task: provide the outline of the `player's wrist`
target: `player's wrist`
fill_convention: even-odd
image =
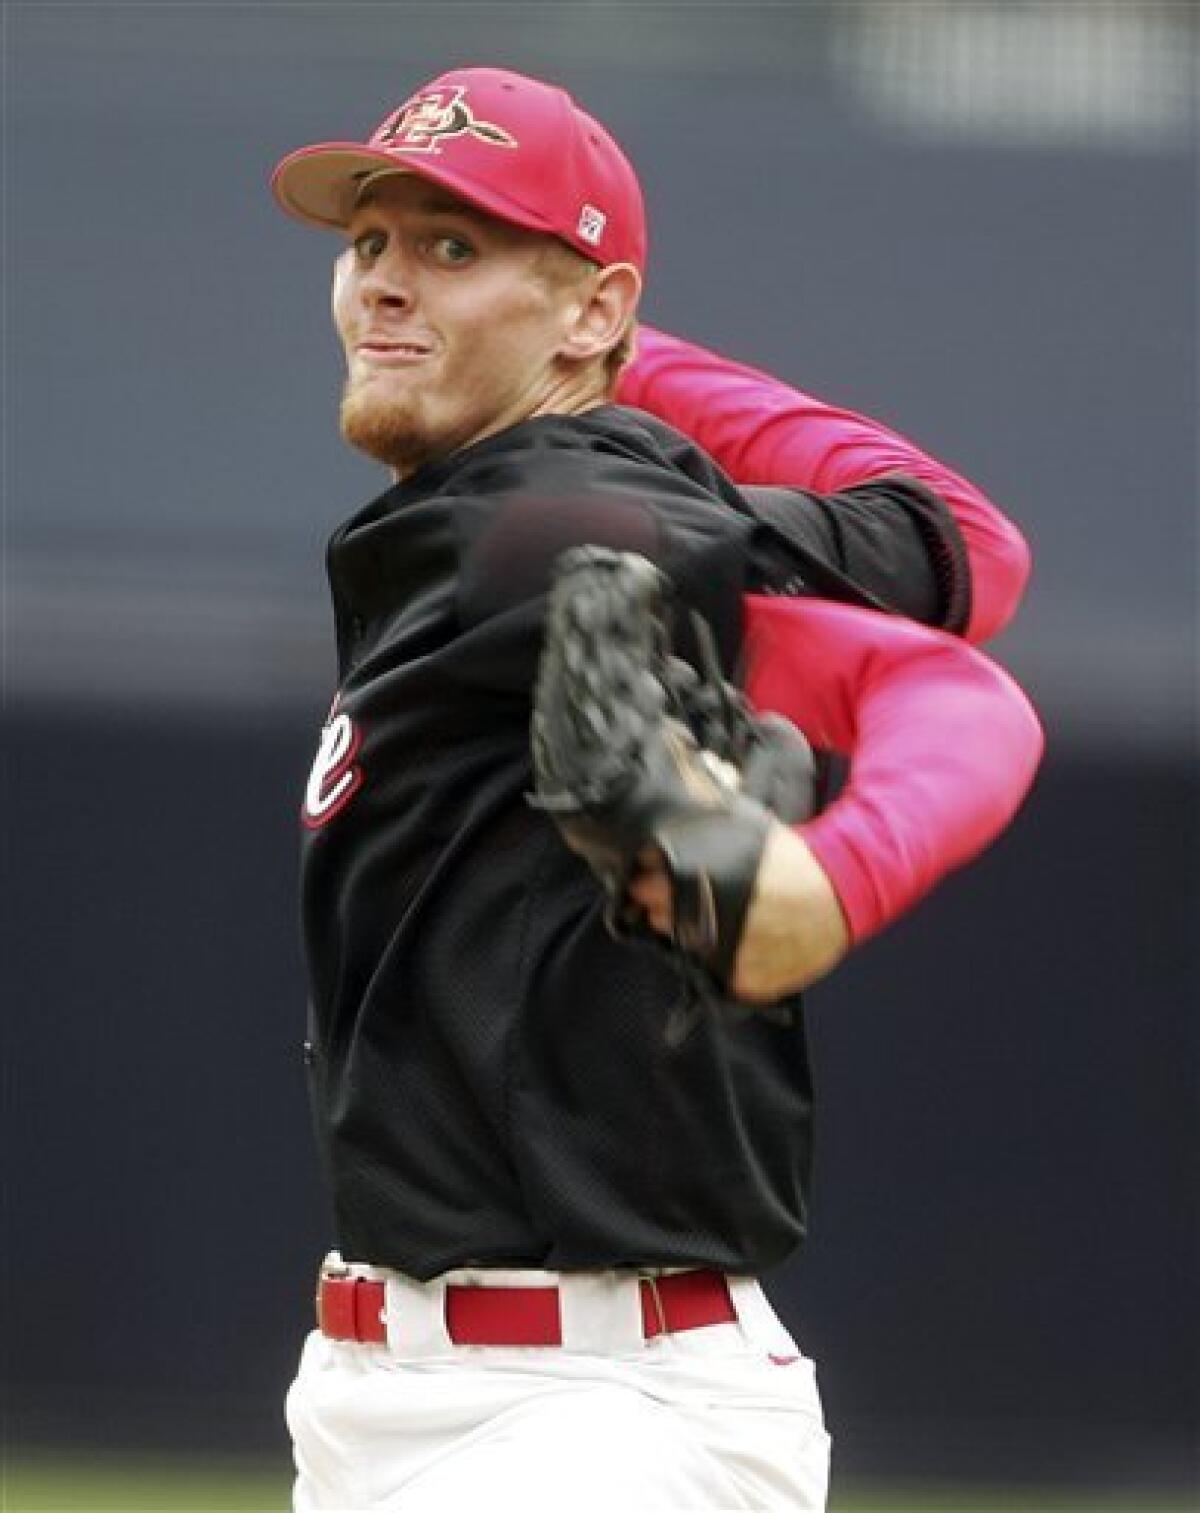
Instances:
[[[805,989],[835,968],[851,948],[851,933],[834,886],[810,848],[795,830],[775,819],[768,832],[737,956],[732,986],[736,996],[749,1002],[770,1002]]]

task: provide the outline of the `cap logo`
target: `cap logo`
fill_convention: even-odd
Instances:
[[[374,140],[376,145],[385,146],[390,150],[439,153],[444,140],[464,135],[472,135],[492,145],[511,148],[518,146],[516,139],[498,125],[476,119],[464,99],[465,87],[440,87],[424,91],[411,98],[380,130]]]
[[[599,245],[606,224],[607,218],[604,212],[586,203],[581,209],[577,229],[579,236],[593,246]]]

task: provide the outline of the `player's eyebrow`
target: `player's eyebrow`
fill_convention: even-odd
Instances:
[[[483,224],[495,219],[451,193],[431,187],[416,200],[413,208],[427,214],[452,214]],[[377,183],[368,182],[356,197],[352,209],[354,213],[380,202]]]
[[[422,197],[418,204],[418,209],[433,214],[442,214],[446,213],[460,215],[477,220],[491,219],[485,213],[458,197],[445,193],[432,191]]]

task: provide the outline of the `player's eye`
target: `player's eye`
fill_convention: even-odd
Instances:
[[[377,229],[370,229],[362,232],[353,238],[352,244],[357,260],[361,263],[370,263],[382,255],[387,243],[386,233]]]
[[[462,236],[456,234],[445,233],[430,237],[427,245],[432,259],[443,267],[461,267],[471,262],[476,255],[474,246]]]

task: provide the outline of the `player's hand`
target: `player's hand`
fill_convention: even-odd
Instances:
[[[771,825],[761,858],[730,984],[734,996],[748,1002],[767,1003],[804,989],[834,968],[849,950],[850,936],[834,887],[801,836],[777,820]],[[628,886],[629,897],[641,907],[651,928],[669,938],[672,927],[671,883],[660,856],[648,849],[639,856],[640,869]]]
[[[552,582],[531,718],[531,753],[535,787],[529,801],[549,814],[566,844],[590,866],[606,894],[605,924],[618,939],[667,932],[692,988],[716,1003],[736,994],[734,968],[769,833],[777,815],[794,824],[812,815],[817,792],[813,750],[797,727],[774,713],[757,713],[724,677],[714,631],[697,611],[686,612],[699,664],[692,665],[674,653],[684,611],[667,576],[645,557],[592,545],[564,552]],[[650,917],[628,888],[639,858],[648,850],[659,855],[669,880],[669,898],[651,870],[640,880]],[[776,972],[753,971],[742,978],[755,1000],[775,995]]]

